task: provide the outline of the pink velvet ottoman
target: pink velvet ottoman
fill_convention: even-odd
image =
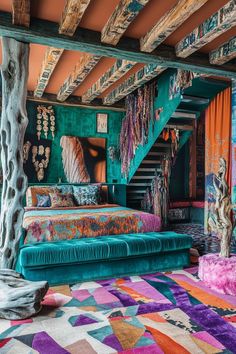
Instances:
[[[225,294],[234,295],[236,296],[236,256],[233,255],[229,258],[219,257],[219,254],[208,254],[199,258],[199,266],[198,275],[201,280],[210,288],[221,293]]]

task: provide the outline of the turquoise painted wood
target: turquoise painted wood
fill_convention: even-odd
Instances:
[[[169,70],[160,75],[157,81],[158,89],[158,96],[155,100],[154,105],[154,110],[160,108],[164,108],[160,115],[160,119],[155,122],[154,129],[151,128],[149,134],[148,142],[145,146],[141,146],[137,149],[135,157],[132,162],[128,178],[129,182],[136,171],[142,161],[147,154],[154,143],[167,123],[171,116],[174,112],[178,106],[180,102],[180,94],[175,98],[169,101],[169,86],[170,78],[176,70]],[[124,183],[125,181],[124,177],[123,179]]]
[[[101,137],[107,139],[107,150],[109,146],[114,146],[118,149],[119,139],[119,135],[121,127],[121,122],[124,116],[124,112],[118,112],[110,110],[99,110],[75,107],[71,107],[59,105],[53,106],[56,118],[56,135],[54,141],[49,133],[48,139],[52,140],[52,145],[51,156],[49,166],[46,172],[46,179],[42,182],[54,183],[58,182],[59,178],[61,178],[63,182],[67,182],[63,171],[60,142],[61,136],[66,135],[85,137]],[[121,175],[120,160],[118,159],[113,162],[109,159],[107,153],[107,183],[120,183],[121,179]],[[27,108],[29,120],[29,124],[26,133],[35,135],[35,142],[38,143],[36,133],[36,118],[37,110],[36,110],[38,103],[29,101],[27,103]],[[100,134],[96,133],[96,113],[108,113],[108,134]],[[33,169],[32,171],[32,177],[29,182],[37,182],[36,175]]]
[[[199,59],[199,55],[193,55],[189,58],[177,58],[173,47],[160,47],[152,53],[145,53],[140,51],[139,45],[139,41],[127,38],[123,40],[121,44],[115,46],[104,44],[100,41],[101,33],[81,28],[76,32],[74,36],[70,37],[58,34],[58,23],[48,21],[34,18],[29,29],[19,26],[13,26],[10,13],[0,11],[0,36],[12,37],[20,41],[39,44],[72,50],[80,51],[102,56],[128,60],[147,64],[151,63],[166,67],[178,68],[206,74],[217,75],[236,79],[236,69],[234,65],[230,63],[220,66],[210,64],[207,55],[202,54]]]

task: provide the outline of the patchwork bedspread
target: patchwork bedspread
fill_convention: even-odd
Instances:
[[[26,230],[25,244],[39,242],[64,240],[67,239],[76,239],[84,237],[93,237],[107,235],[114,235],[132,233],[160,231],[161,226],[161,222],[159,217],[155,215],[119,206],[107,206],[102,208],[99,206],[98,208],[84,209],[79,208],[67,209],[48,209],[40,210],[36,208],[26,211],[24,217],[23,226]]]

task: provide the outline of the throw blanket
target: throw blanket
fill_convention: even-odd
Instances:
[[[50,241],[55,241],[69,239],[78,239],[84,237],[91,237],[145,232],[160,231],[161,225],[160,217],[151,214],[119,206],[107,207],[102,208],[99,206],[98,208],[86,209],[77,208],[61,210],[63,209],[52,209],[40,210],[38,209],[26,211],[24,217],[23,226],[26,230],[25,244],[30,243]]]

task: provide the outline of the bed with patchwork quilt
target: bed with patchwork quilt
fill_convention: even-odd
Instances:
[[[74,195],[70,190],[63,194],[56,186],[52,191],[52,187],[35,187],[28,196],[23,223],[24,234],[23,234],[16,266],[16,270],[29,280],[47,280],[50,285],[70,284],[80,281],[102,279],[114,276],[122,276],[149,273],[153,271],[181,268],[189,265],[189,249],[192,243],[191,236],[176,234],[172,232],[161,232],[161,220],[159,216],[135,210],[122,206],[101,201],[100,197],[85,195],[83,190],[74,188]],[[90,192],[95,191],[97,187],[89,186]]]

